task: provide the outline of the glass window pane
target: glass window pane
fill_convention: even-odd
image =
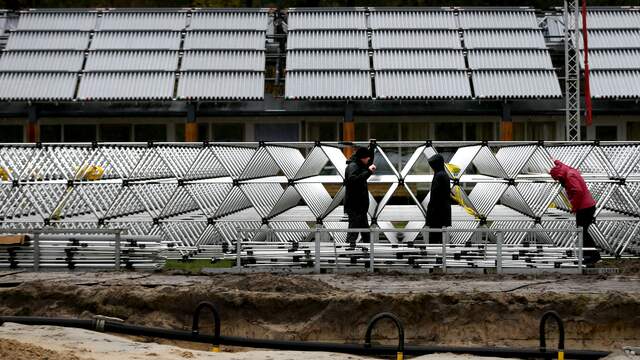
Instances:
[[[443,123],[436,123],[435,128],[435,136],[436,140],[451,141],[459,141],[463,140],[463,130],[462,123],[447,122]]]
[[[166,125],[160,124],[146,124],[142,125],[134,125],[135,135],[135,142],[147,142],[149,141],[162,142],[166,141],[167,137],[166,130]]]
[[[495,140],[494,129],[494,123],[486,122],[479,123],[466,123],[466,140],[473,141],[486,141]]]
[[[198,123],[198,141],[204,141],[209,140],[209,124],[207,123]]]
[[[175,141],[180,142],[184,142],[185,140],[185,124],[183,123],[178,123],[180,124],[175,124]]]
[[[627,140],[633,141],[637,141],[640,140],[640,122],[628,122],[627,125]]]
[[[107,142],[127,142],[131,141],[131,125],[127,124],[100,124],[100,141]]]
[[[395,141],[399,140],[399,131],[398,124],[394,122],[386,122],[384,123],[370,123],[370,137],[379,141]],[[356,139],[359,140],[365,140],[363,139]]]
[[[532,140],[535,141],[540,140],[551,141],[556,140],[556,124],[553,122],[529,122],[527,128],[528,126],[528,140]]]
[[[240,123],[233,124],[212,124],[213,134],[213,141],[220,142],[224,142],[231,141],[235,142],[238,141],[244,141],[244,124]]]
[[[355,125],[355,140],[358,141],[365,141],[369,140],[368,129],[368,123],[356,122]]]
[[[308,137],[307,141],[337,141],[337,124],[334,122],[309,122],[307,126],[308,126]]]
[[[19,142],[23,142],[23,125],[4,125],[0,127],[0,142],[14,143]]]
[[[616,141],[617,139],[617,126],[613,125],[611,126],[596,126],[596,140],[609,141]]]
[[[513,140],[518,141],[524,141],[526,137],[525,134],[525,123],[523,122],[513,122]]]
[[[62,142],[62,125],[40,125],[40,138],[42,142]]]
[[[402,123],[401,126],[402,140],[413,141],[420,141],[429,139],[429,123]]]
[[[255,125],[255,141],[299,141],[299,135],[298,124],[284,123],[286,124],[270,123],[259,123]]]
[[[88,125],[64,125],[64,142],[89,142],[96,141],[96,125]]]

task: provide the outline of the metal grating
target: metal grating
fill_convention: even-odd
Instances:
[[[180,76],[178,84],[178,98],[183,99],[215,99],[252,100],[263,99],[264,95],[264,74],[261,72],[225,72],[217,73],[195,72],[183,72]]]
[[[27,52],[21,51],[10,51],[4,53],[0,58],[0,71],[79,71],[82,67],[84,56],[82,52],[78,51],[54,51],[50,52],[42,51]]]
[[[603,10],[588,10],[587,15],[588,29],[627,29],[640,28],[640,12],[636,10],[620,8],[619,9]],[[573,14],[569,14],[571,19],[570,24],[574,25],[573,18]],[[582,28],[582,19],[580,16],[579,21],[579,28]]]
[[[344,29],[363,30],[367,29],[367,22],[365,13],[362,11],[323,11],[301,12],[295,11],[289,13],[287,25],[289,30],[333,30]]]
[[[369,57],[367,51],[363,50],[344,50],[340,51],[332,50],[293,50],[288,52],[287,57],[287,70],[369,70]]]
[[[470,50],[468,53],[469,68],[474,69],[553,69],[553,65],[550,57],[548,51],[544,50],[532,50]]]
[[[193,13],[190,21],[189,28],[193,30],[251,30],[266,31],[269,19],[267,13],[263,12],[243,12],[239,10],[234,12],[201,11],[197,11]]]
[[[640,49],[609,49],[605,50],[589,50],[589,64],[591,70],[606,69],[612,70],[613,69],[640,69]],[[583,55],[581,58],[581,66],[584,67]]]
[[[141,50],[145,49],[164,50],[178,50],[180,47],[180,33],[167,31],[161,32],[152,32],[148,31],[136,32],[114,32],[109,31],[105,32],[98,32],[95,34],[91,44],[91,49],[100,50],[115,50],[120,49]]]
[[[83,100],[154,100],[171,99],[173,96],[175,77],[173,73],[159,72],[153,73],[86,73],[81,77],[78,95],[78,99]]]
[[[80,12],[27,12],[20,14],[16,30],[68,30],[89,31],[95,28],[97,17],[97,13],[92,11]]]
[[[223,70],[238,71],[242,70],[247,71],[264,71],[265,67],[265,53],[262,51],[185,51],[182,59],[181,70]]]
[[[287,41],[287,49],[368,49],[368,44],[367,33],[364,31],[293,31],[289,33]]]
[[[370,27],[375,30],[390,29],[456,29],[458,26],[453,11],[441,11],[419,10],[396,11],[378,10],[374,8],[370,15]]]
[[[133,70],[144,71],[176,71],[178,64],[178,53],[175,51],[91,51],[88,55],[85,67],[85,71],[109,71],[124,70],[129,71]]]
[[[612,71],[597,71],[595,70],[591,72],[591,95],[595,98],[640,98],[640,70]]]
[[[464,29],[539,29],[535,13],[534,11],[511,11],[491,10],[487,11],[479,10],[461,10],[458,17],[460,22],[460,27]]]
[[[600,30],[590,30],[588,34],[589,45],[589,49],[609,49],[632,48],[640,48],[640,24],[637,29]],[[582,39],[582,35],[580,32],[580,49],[583,49],[584,44]]]
[[[0,73],[0,99],[7,100],[70,100],[74,97],[74,92],[77,80],[77,75],[72,73]]]
[[[186,24],[186,13],[178,12],[155,12],[145,11],[143,12],[108,12],[103,15],[100,21],[100,30],[181,30],[185,28]]]
[[[89,33],[85,32],[12,32],[9,36],[8,42],[5,48],[7,50],[86,50],[89,40]]]
[[[457,32],[452,30],[383,30],[372,32],[372,45],[374,49],[461,49],[460,39]]]
[[[557,78],[555,72],[551,71],[474,71],[472,74],[475,96],[481,98],[537,98],[560,97],[562,96]]]
[[[465,30],[464,35],[465,47],[469,49],[504,49],[508,48],[519,49],[546,49],[546,44],[541,32],[536,30]]]
[[[466,72],[462,71],[378,71],[376,74],[376,96],[382,99],[397,98],[420,99],[471,98],[471,92]]]
[[[186,35],[183,48],[186,50],[201,50],[210,49],[229,50],[234,49],[261,50],[265,50],[265,38],[266,34],[263,32],[231,32],[217,31],[213,32],[201,31],[188,31]]]
[[[285,98],[290,99],[310,98],[313,99],[330,99],[371,98],[372,93],[370,77],[368,72],[360,71],[330,72],[321,71],[315,72],[288,72],[285,93]]]
[[[385,70],[396,69],[400,70],[415,69],[419,70],[432,69],[464,69],[466,68],[463,54],[461,50],[376,50],[373,54],[373,62],[375,70]]]

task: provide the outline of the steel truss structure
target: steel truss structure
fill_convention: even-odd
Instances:
[[[4,144],[0,146],[0,227],[8,229],[38,229],[44,227],[71,229],[126,229],[131,236],[160,236],[164,245],[186,254],[217,243],[229,248],[239,238],[238,229],[256,229],[246,240],[294,243],[307,240],[317,224],[329,229],[344,229],[347,225],[342,209],[344,172],[346,160],[338,143],[95,143],[91,144]],[[376,144],[375,160],[379,170],[370,180],[370,217],[390,244],[412,242],[420,239],[418,232],[385,233],[384,229],[424,227],[431,178],[427,158],[441,152],[449,164],[452,192],[460,204],[454,205],[451,244],[466,244],[472,239],[472,233],[454,230],[478,227],[500,229],[555,229],[574,226],[574,218],[569,212],[562,187],[547,174],[555,158],[581,170],[597,202],[597,222],[589,229],[599,247],[614,255],[640,252],[640,143],[490,142],[486,143],[416,142],[383,142]],[[537,241],[554,246],[573,246],[573,239],[565,233],[539,234]],[[505,245],[521,245],[526,239],[515,232],[505,234]],[[265,229],[299,229],[309,233],[278,231],[267,237]],[[330,235],[339,243],[344,242],[346,234],[335,232]]]

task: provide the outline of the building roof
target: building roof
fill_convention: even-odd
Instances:
[[[272,36],[281,18],[268,9],[117,9],[29,10],[20,12],[8,31],[4,12],[0,12],[0,31],[8,33],[8,41],[0,56],[0,87],[20,88],[19,92],[5,91],[0,99],[15,101],[143,101],[216,100],[233,101],[262,100],[265,96],[265,82],[284,81],[284,100],[372,100],[411,99],[416,100],[503,99],[560,99],[562,95],[557,70],[553,65],[544,34],[544,23],[531,8],[371,8],[291,9],[285,10],[284,41]],[[638,99],[640,95],[636,82],[640,67],[640,10],[633,8],[592,8],[589,12],[590,63],[592,72],[592,94],[595,98],[618,99]],[[276,49],[282,44],[286,57]]]

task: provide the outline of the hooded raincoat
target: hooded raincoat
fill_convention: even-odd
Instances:
[[[428,159],[429,164],[434,171],[433,180],[431,184],[430,196],[430,200],[427,207],[427,212],[426,225],[433,228],[438,228],[451,226],[451,196],[450,179],[445,169],[445,164],[444,159],[441,154],[437,154]]]

